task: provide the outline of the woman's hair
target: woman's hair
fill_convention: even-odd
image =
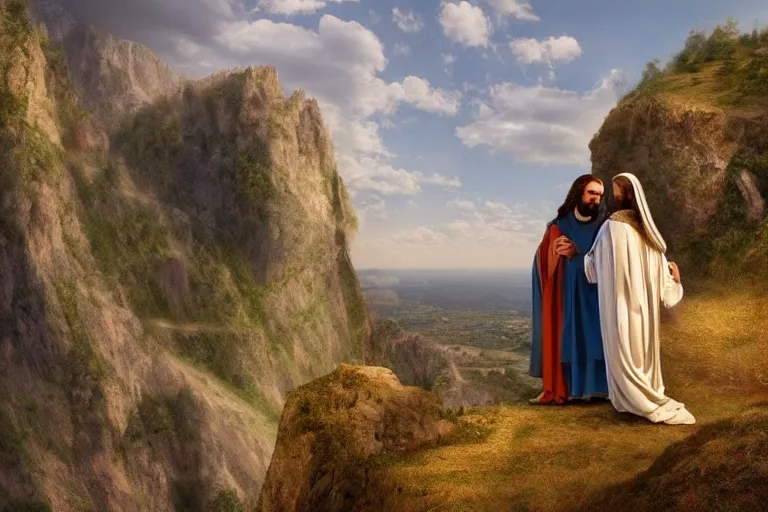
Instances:
[[[631,181],[627,178],[623,176],[618,176],[612,180],[619,187],[620,193],[619,198],[613,198],[612,203],[612,211],[627,210],[632,210],[639,215],[639,210],[634,188]]]
[[[557,220],[563,219],[573,211],[581,201],[586,187],[589,183],[594,182],[602,183],[601,180],[590,174],[586,174],[577,178],[573,183],[569,191],[563,204],[558,208],[556,221]]]

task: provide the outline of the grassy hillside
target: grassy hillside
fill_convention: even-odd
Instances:
[[[683,49],[662,68],[658,59],[647,64],[638,87],[624,98],[625,102],[651,96],[661,96],[702,107],[751,108],[757,105],[768,106],[768,28],[750,33],[742,34],[732,19],[708,33],[703,31],[692,31],[686,39]]]
[[[606,402],[561,407],[505,406],[471,409],[461,418],[462,434],[450,444],[411,455],[383,460],[378,478],[389,509],[406,511],[439,510],[616,510],[620,497],[638,500],[630,509],[639,510],[651,505],[670,482],[665,510],[703,510],[701,503],[731,503],[717,510],[738,510],[737,504],[754,504],[762,495],[756,479],[765,474],[761,459],[745,455],[764,453],[768,430],[766,400],[768,396],[768,357],[764,349],[768,338],[760,323],[768,308],[768,298],[747,291],[724,298],[714,294],[687,298],[663,326],[663,373],[669,394],[684,403],[697,418],[697,425],[675,427],[651,424],[639,417],[618,413]],[[697,487],[696,471],[717,470],[718,485]],[[747,450],[741,458],[730,460],[740,447]],[[712,439],[706,449],[701,444]]]

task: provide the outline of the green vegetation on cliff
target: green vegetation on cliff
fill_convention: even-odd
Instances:
[[[707,105],[727,107],[748,107],[755,104],[767,105],[768,99],[768,28],[747,34],[741,34],[735,21],[730,21],[715,28],[711,33],[692,31],[687,38],[683,49],[671,59],[662,70],[658,59],[648,63],[637,88],[626,97],[625,101],[651,95],[666,95]]]
[[[755,198],[768,198],[768,140],[759,147],[746,148],[734,156],[726,170],[721,198],[716,207],[716,213],[709,221],[706,232],[700,233],[691,243],[691,263],[703,270],[705,278],[714,278],[719,281],[737,278],[741,281],[754,282],[768,282],[768,269],[765,264],[768,259],[768,221],[760,210],[754,215],[749,211],[754,207],[744,198],[746,187],[754,188]]]
[[[0,17],[2,28],[0,32],[0,70],[2,74],[0,88],[0,123],[2,123],[2,138],[0,144],[4,154],[9,160],[8,168],[16,170],[13,174],[3,173],[3,179],[28,185],[32,181],[45,177],[57,178],[60,174],[60,152],[50,140],[47,134],[28,122],[30,101],[27,85],[33,78],[31,69],[36,61],[44,57],[35,54],[36,44],[38,50],[42,37],[29,21],[26,0],[10,0],[3,7]]]

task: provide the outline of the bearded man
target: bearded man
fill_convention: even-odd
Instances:
[[[683,292],[679,268],[665,257],[666,245],[654,222],[640,182],[635,176],[629,173],[622,173],[613,178],[613,212],[600,229],[594,244],[584,259],[585,271],[590,282],[598,285],[601,326],[606,357],[610,401],[618,412],[628,412],[645,418],[654,423],[691,425],[696,422],[695,417],[686,409],[684,404],[667,396],[662,376],[660,356],[660,305],[671,309],[683,299]]]
[[[597,286],[587,281],[584,264],[584,255],[591,247],[600,225],[601,200],[604,192],[603,182],[587,173],[574,181],[555,219],[548,224],[545,234],[535,254],[532,273],[533,316],[532,343],[529,374],[542,379],[542,393],[529,403],[536,404],[561,404],[574,399],[588,400],[593,397],[608,398],[608,391],[599,316]]]

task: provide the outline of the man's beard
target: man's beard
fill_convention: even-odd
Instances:
[[[580,215],[586,217],[593,219],[598,215],[600,206],[599,204],[589,203],[580,203],[577,205],[577,209]]]

